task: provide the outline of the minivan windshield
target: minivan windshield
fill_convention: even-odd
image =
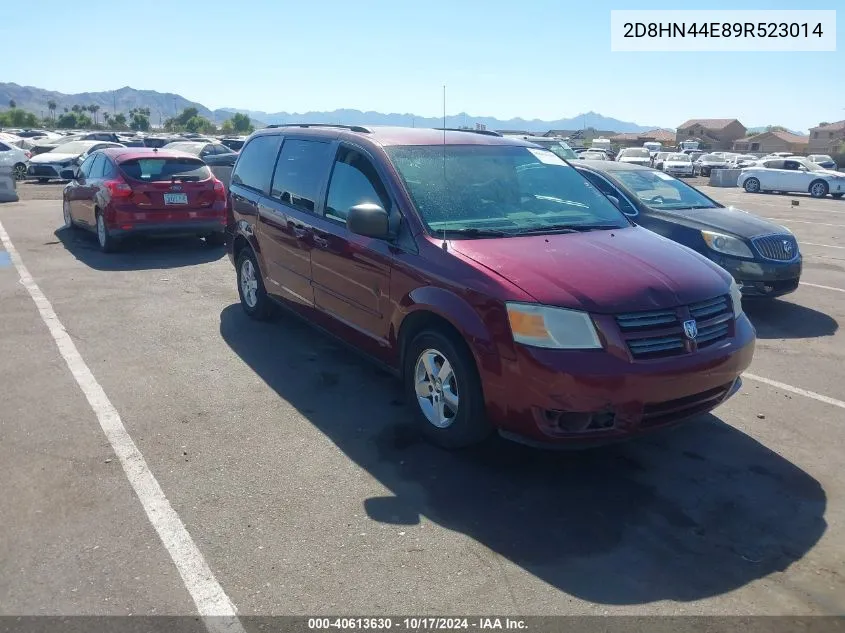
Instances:
[[[663,172],[652,170],[615,170],[611,174],[622,186],[648,206],[655,209],[703,209],[718,208],[718,205],[707,198],[691,186]]]
[[[482,231],[496,231],[505,235],[599,229],[611,229],[631,226],[630,222],[615,206],[578,172],[549,150],[509,145],[437,145],[433,146],[394,146],[385,149],[401,176],[425,225],[433,233],[456,231],[471,236],[474,231],[482,238]]]

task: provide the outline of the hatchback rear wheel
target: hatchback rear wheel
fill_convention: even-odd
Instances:
[[[406,396],[414,409],[415,415],[423,434],[432,442],[445,448],[461,448],[481,442],[491,434],[492,428],[485,416],[483,393],[474,360],[464,344],[437,330],[426,330],[416,336],[411,342],[405,354],[404,380]]]
[[[107,253],[111,253],[116,251],[118,247],[118,240],[111,235],[105,222],[103,214],[100,210],[96,210],[96,229],[98,242],[102,252]]]
[[[70,229],[74,229],[77,227],[73,222],[71,211],[71,207],[69,201],[65,200],[63,202],[63,211],[64,227]]]

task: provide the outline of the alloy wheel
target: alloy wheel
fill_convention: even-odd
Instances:
[[[458,412],[459,398],[457,379],[451,364],[442,352],[435,349],[427,349],[418,356],[414,371],[415,390],[419,406],[428,421],[437,428],[447,428],[454,422]]]
[[[258,297],[257,293],[258,285],[255,268],[252,262],[249,258],[245,258],[241,265],[241,271],[240,280],[242,295],[245,302],[249,308],[254,308],[258,302]]]
[[[27,167],[23,164],[16,164],[13,169],[13,173],[15,180],[20,181],[25,180],[27,172]]]

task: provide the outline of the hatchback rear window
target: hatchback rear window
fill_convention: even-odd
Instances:
[[[200,160],[188,158],[141,158],[123,162],[120,166],[121,171],[128,177],[134,180],[149,182],[171,181],[176,176],[186,176],[192,179],[205,180],[212,177],[210,169]]]

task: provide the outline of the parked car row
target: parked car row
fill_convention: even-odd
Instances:
[[[523,442],[549,444],[604,442],[668,426],[716,407],[739,389],[741,372],[751,363],[755,334],[742,309],[742,297],[778,297],[797,289],[803,266],[798,242],[789,230],[754,215],[721,205],[678,178],[695,169],[689,152],[665,153],[661,170],[651,168],[648,148],[623,149],[618,160],[572,160],[571,148],[484,132],[308,124],[269,128],[252,134],[234,157],[229,191],[209,172],[206,140],[183,141],[161,149],[114,147],[90,150],[79,166],[62,169],[65,225],[93,231],[103,251],[114,252],[130,234],[198,234],[211,244],[226,243],[244,313],[265,320],[282,306],[354,346],[400,376],[422,432],[441,446],[456,447],[476,443],[494,431]]]
[[[738,178],[737,185],[743,188],[750,193],[773,192],[794,193],[807,193],[816,198],[823,198],[829,195],[836,199],[842,198],[845,193],[845,173],[822,167],[818,162],[799,156],[788,156],[759,161],[743,169]]]

